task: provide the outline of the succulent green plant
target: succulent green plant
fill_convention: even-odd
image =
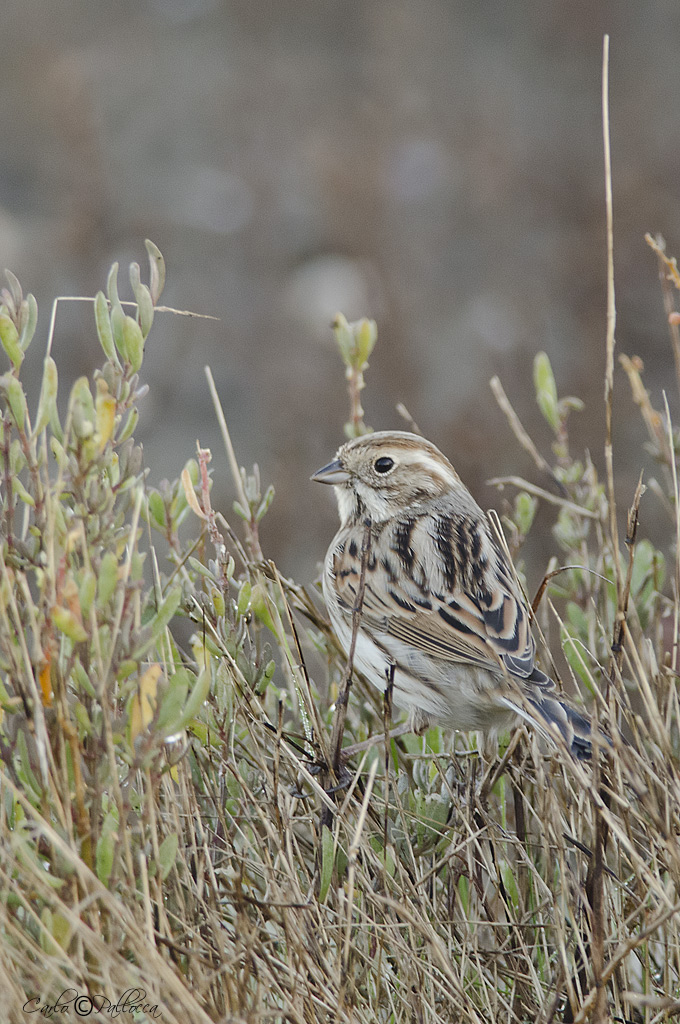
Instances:
[[[680,1002],[680,831],[678,663],[677,445],[668,418],[654,409],[635,360],[624,364],[661,475],[647,485],[674,513],[668,543],[660,552],[638,527],[641,489],[633,496],[618,575],[607,495],[590,458],[570,453],[568,414],[578,403],[562,398],[547,356],[536,357],[535,392],[546,421],[546,438],[530,440],[497,381],[494,389],[521,445],[540,469],[540,481],[505,478],[507,543],[520,556],[540,504],[552,508],[555,552],[535,599],[535,614],[565,685],[609,729],[614,747],[588,766],[545,751],[523,728],[489,746],[433,727],[422,737],[389,734],[392,709],[358,676],[344,715],[344,748],[336,773],[331,769],[331,743],[346,667],[314,589],[284,578],[262,550],[258,528],[274,497],[273,488],[239,467],[218,405],[236,499],[233,523],[211,506],[210,453],[200,447],[167,484],[156,481],[134,439],[148,337],[162,333],[164,262],[149,242],[148,284],[135,263],[129,274],[135,302],[119,300],[116,265],[92,307],[105,362],[90,380],[80,378],[60,405],[57,364],[48,352],[36,404],[22,384],[23,355],[36,329],[37,307],[11,274],[0,298],[0,339],[7,361],[0,392],[0,1008],[12,1024],[30,1010],[54,1015],[61,999],[102,1013],[129,990],[138,991],[137,1019],[177,1021],[395,1021],[468,1022],[587,1019],[601,990],[618,1020],[663,1020]],[[338,315],[334,331],[347,373],[352,437],[367,429],[359,398],[378,329],[370,320],[351,324]],[[591,901],[596,861],[603,899]]]

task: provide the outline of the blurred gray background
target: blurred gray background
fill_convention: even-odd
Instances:
[[[672,252],[680,253],[680,4],[675,0],[617,0],[611,3],[486,0],[275,0],[4,0],[0,17],[3,57],[0,78],[0,256],[37,297],[42,317],[29,362],[41,368],[52,296],[95,294],[113,260],[145,262],[144,237],[157,242],[168,263],[167,304],[218,316],[220,323],[158,316],[150,339],[142,377],[150,385],[139,428],[153,482],[178,475],[198,439],[214,450],[215,502],[228,512],[234,495],[202,368],[212,366],[240,463],[257,463],[278,494],[262,530],[264,548],[286,574],[310,583],[336,524],[332,495],[309,482],[309,474],[333,456],[348,414],[342,368],[328,327],[334,311],[377,317],[380,335],[365,390],[366,421],[376,428],[402,426],[394,404],[404,402],[424,432],[444,449],[484,505],[502,503],[485,479],[514,472],[544,483],[508,431],[487,384],[496,373],[545,454],[551,440],[535,407],[531,378],[533,353],[545,348],[553,362],[561,394],[578,393],[588,407],[573,419],[574,449],[588,447],[601,467],[606,268],[600,98],[602,35],[611,34],[611,108],[619,351],[643,356],[654,403],[674,376],[654,257],[643,241],[645,231],[664,233]],[[88,306],[69,306],[60,311],[54,348],[64,386],[102,361]],[[617,473],[622,501],[629,501],[641,463],[643,435],[622,372],[617,369],[616,416]],[[548,509],[540,521],[545,540],[554,513]]]

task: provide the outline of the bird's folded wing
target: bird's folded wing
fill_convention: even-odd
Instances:
[[[529,616],[525,607],[510,590],[498,582],[492,593],[480,598],[458,587],[451,593],[444,595],[425,590],[409,581],[385,580],[379,581],[369,576],[366,582],[361,616],[363,627],[387,652],[391,651],[390,638],[413,647],[427,656],[444,661],[471,663],[495,672],[507,672],[522,679],[529,677],[534,669],[535,645],[530,630]]]

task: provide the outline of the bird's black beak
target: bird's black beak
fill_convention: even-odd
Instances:
[[[344,467],[339,459],[335,459],[312,475],[311,480],[314,481],[333,485],[345,483],[350,480],[350,475]]]

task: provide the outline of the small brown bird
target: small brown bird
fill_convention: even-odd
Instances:
[[[432,721],[462,731],[499,732],[522,718],[554,741],[561,735],[574,757],[591,757],[590,721],[555,695],[555,683],[535,664],[535,644],[530,627],[531,616],[510,564],[495,539],[491,524],[445,456],[429,441],[411,433],[385,430],[343,443],[334,459],[311,478],[334,486],[342,525],[328,549],[323,574],[323,592],[333,627],[345,652],[350,651],[353,611],[358,599],[364,541],[370,521],[370,537],[354,664],[383,692],[392,676],[394,704],[410,711],[411,728],[423,732]]]

